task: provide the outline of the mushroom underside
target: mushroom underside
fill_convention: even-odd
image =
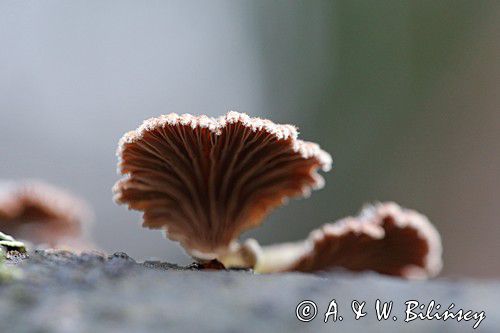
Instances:
[[[307,195],[313,190],[322,186],[324,179],[316,172],[326,164],[313,152],[319,150],[317,145],[294,139],[289,127],[278,127],[280,135],[264,128],[257,129],[240,119],[229,122],[227,115],[223,126],[218,123],[216,131],[209,126],[202,127],[200,118],[193,118],[196,123],[183,124],[179,121],[171,123],[156,123],[148,127],[143,125],[143,130],[126,135],[122,140],[119,151],[120,162],[119,167],[121,173],[125,175],[114,187],[116,202],[127,204],[129,208],[143,211],[144,227],[155,229],[164,229],[170,239],[177,241],[192,255],[201,259],[212,259],[227,250],[232,242],[244,231],[259,225],[264,217],[274,208],[283,204],[289,198]]]

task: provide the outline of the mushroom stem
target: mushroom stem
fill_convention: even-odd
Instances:
[[[258,242],[254,239],[248,239],[242,244],[235,242],[232,243],[227,252],[220,255],[217,259],[224,264],[225,268],[248,268],[255,269],[259,260],[262,256],[262,250]]]
[[[291,242],[287,243],[265,246],[261,250],[253,270],[259,273],[270,273],[283,272],[289,270],[297,260],[297,259],[308,253],[311,248],[311,243],[306,241]]]

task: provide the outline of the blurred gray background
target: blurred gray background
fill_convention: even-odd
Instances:
[[[441,232],[444,245],[445,276],[500,277],[499,253],[500,249],[500,111],[500,1],[95,1],[0,1],[0,178],[42,178],[81,195],[93,205],[96,217],[90,233],[97,244],[106,251],[126,251],[137,259],[159,258],[182,263],[191,262],[177,244],[164,240],[160,232],[139,228],[140,214],[115,205],[110,190],[116,179],[115,145],[123,133],[136,127],[146,118],[169,112],[220,115],[231,109],[300,126],[302,138],[318,142],[334,156],[334,170],[326,176],[327,186],[307,200],[295,201],[271,215],[261,228],[246,234],[266,243],[302,239],[316,226],[357,212],[365,201],[393,200],[427,214]]]

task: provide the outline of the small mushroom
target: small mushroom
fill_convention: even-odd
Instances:
[[[231,112],[218,118],[202,116],[169,114],[146,120],[139,128],[124,135],[120,141],[117,153],[119,160],[118,169],[124,177],[114,185],[115,201],[120,204],[126,204],[131,209],[143,211],[143,227],[165,230],[167,237],[180,243],[190,255],[200,260],[218,259],[222,261],[241,260],[230,255],[234,250],[240,248],[236,241],[243,231],[260,225],[263,219],[272,209],[281,205],[289,198],[309,195],[311,190],[321,188],[324,184],[323,178],[317,173],[318,168],[328,172],[332,161],[330,155],[322,150],[317,144],[298,140],[296,127],[289,125],[279,125],[265,119],[253,118],[241,113]]]
[[[60,189],[41,181],[29,180],[18,182],[6,182],[0,184],[0,230],[14,236],[19,239],[23,239],[36,244],[47,244],[53,247],[64,241],[76,239],[81,236],[83,224],[88,221],[91,215],[87,206],[83,201]]]
[[[327,270],[338,267],[354,271],[370,270],[385,274],[411,278],[421,278],[432,277],[439,273],[442,265],[441,256],[442,249],[440,237],[437,231],[426,217],[414,211],[402,208],[396,204],[389,202],[365,207],[359,216],[346,218],[313,231],[305,241],[294,243],[288,243],[259,248],[254,242],[246,246],[257,254],[255,270],[261,272],[275,272],[292,271],[311,272]]]

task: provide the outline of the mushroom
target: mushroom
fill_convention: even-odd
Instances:
[[[24,239],[36,244],[47,244],[53,247],[63,242],[77,239],[82,234],[82,225],[89,220],[91,213],[84,202],[63,190],[41,181],[31,180],[0,183],[0,230],[20,239]]]
[[[216,259],[230,265],[236,261],[246,266],[252,265],[248,260],[233,254],[242,248],[236,241],[242,232],[258,226],[270,211],[286,202],[288,198],[308,196],[312,190],[323,187],[324,181],[317,171],[321,169],[327,171],[331,168],[332,158],[316,144],[297,139],[297,131],[294,126],[275,124],[269,120],[253,118],[239,112],[230,112],[218,118],[202,116],[170,114],[146,120],[138,129],[127,133],[121,138],[117,152],[119,160],[118,169],[124,177],[116,183],[113,189],[115,202],[127,205],[131,209],[143,211],[143,227],[164,230],[168,238],[179,242],[190,255],[202,262]]]
[[[249,252],[256,253],[255,271],[267,273],[290,271],[311,272],[327,270],[338,267],[354,271],[372,270],[380,273],[408,278],[424,278],[434,276],[438,274],[442,266],[441,255],[442,250],[440,237],[437,231],[426,217],[412,210],[405,209],[391,202],[366,206],[358,216],[345,218],[335,223],[327,224],[319,229],[313,231],[305,241],[275,245],[260,248],[255,241],[250,240],[245,243],[241,252]]]

